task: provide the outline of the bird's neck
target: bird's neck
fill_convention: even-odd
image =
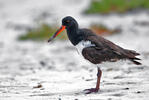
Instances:
[[[77,26],[75,27],[69,27],[67,30],[67,34],[69,39],[74,46],[76,45],[81,41],[79,37],[79,30]]]

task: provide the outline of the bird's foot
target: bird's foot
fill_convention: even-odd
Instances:
[[[85,94],[95,93],[98,92],[99,89],[93,88],[89,89],[86,89],[83,91],[87,92]]]

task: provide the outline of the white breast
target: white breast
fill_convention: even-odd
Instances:
[[[123,65],[123,61],[119,60],[121,61],[113,62],[115,63],[111,62],[103,62],[100,64],[95,64],[95,66],[97,66],[101,68],[102,69],[107,68],[111,68],[112,67],[113,69],[113,65],[115,67],[120,67],[118,66]],[[91,44],[91,41],[82,41],[77,44],[79,45],[74,46],[77,48],[78,52],[82,57],[83,58],[82,54],[82,50],[87,47],[94,46],[95,46],[95,44]],[[94,67],[94,64],[93,64],[89,61],[85,59],[83,60],[86,61],[93,65]]]
[[[80,55],[81,54],[82,56],[82,50],[87,47],[94,46],[96,45],[92,44],[91,45],[91,41],[86,41],[82,40],[82,41],[78,43],[75,47],[76,47]]]

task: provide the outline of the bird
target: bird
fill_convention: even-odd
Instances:
[[[97,66],[97,78],[96,87],[94,88],[87,89],[83,90],[86,91],[86,94],[95,93],[99,91],[100,89],[100,84],[102,73],[102,72],[99,66],[100,64],[108,62],[116,62],[120,60],[128,60],[132,62],[136,65],[141,65],[141,63],[137,60],[141,60],[142,59],[135,57],[139,55],[141,55],[140,54],[133,50],[131,50],[125,49],[117,45],[101,36],[98,35],[93,32],[92,30],[84,28],[79,28],[78,22],[72,17],[71,16],[67,16],[62,19],[62,25],[48,41],[49,42],[50,42],[57,36],[65,29],[66,29],[67,34],[68,38],[72,44],[73,45],[75,46],[83,57],[83,58],[96,66]]]

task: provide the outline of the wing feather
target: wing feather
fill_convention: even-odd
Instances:
[[[135,51],[124,49],[121,47],[106,39],[100,36],[94,34],[91,30],[84,29],[82,30],[86,30],[85,37],[85,41],[92,41],[90,42],[96,46],[92,47],[89,47],[85,48],[82,50],[82,54],[84,57],[86,59],[95,64],[97,64],[101,63],[105,61],[112,61],[110,62],[116,61],[122,59],[128,59],[132,61],[139,59],[134,56],[136,56],[140,54],[135,52]]]

